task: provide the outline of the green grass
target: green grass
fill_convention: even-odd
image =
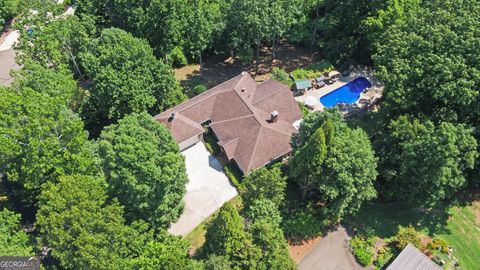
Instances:
[[[208,223],[213,219],[218,211],[217,211],[204,221],[200,224],[191,232],[183,238],[186,241],[190,244],[190,248],[194,249],[195,250],[199,249],[204,244],[205,240],[205,235]],[[239,208],[243,207],[242,206],[242,200],[240,196],[236,196],[228,202],[232,204],[236,207]]]
[[[462,207],[454,207],[449,210],[451,217],[447,224],[448,233],[438,235],[438,238],[442,239],[454,248],[454,255],[459,261],[463,270],[478,269],[480,262],[480,224],[476,223],[475,210],[480,212],[480,202],[478,202],[472,206]]]
[[[359,227],[366,226],[375,230],[375,234],[380,237],[386,239],[390,238],[396,234],[399,225],[405,226],[412,225],[419,231],[430,236],[442,239],[454,248],[454,255],[459,261],[462,269],[469,270],[477,269],[480,264],[480,226],[476,223],[474,209],[480,209],[480,202],[476,204],[462,207],[453,207],[449,209],[440,207],[429,211],[418,209],[413,209],[404,204],[399,203],[385,204],[372,203],[365,206],[353,217],[348,222],[351,227]]]
[[[333,70],[334,70],[334,66],[328,61],[327,60],[323,60],[319,62],[318,63],[307,66],[307,67],[294,70],[291,74],[294,76],[295,80],[306,79],[313,79],[317,77],[321,76]]]

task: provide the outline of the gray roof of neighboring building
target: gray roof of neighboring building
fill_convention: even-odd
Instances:
[[[12,70],[18,70],[20,67],[16,64],[15,59],[15,53],[13,49],[7,49],[9,50],[0,51],[0,85],[3,86],[10,86],[13,81],[13,79],[10,74],[11,69]]]
[[[395,259],[387,268],[386,270],[442,270],[442,268],[436,264],[420,251],[411,244],[408,244],[402,251]]]

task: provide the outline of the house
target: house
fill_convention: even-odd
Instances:
[[[235,163],[241,171],[245,173],[266,165],[287,155],[291,152],[290,137],[297,129],[292,125],[302,118],[302,114],[288,86],[277,81],[269,80],[258,84],[247,72],[241,74],[156,116],[155,119],[167,127],[182,150],[186,149],[201,141],[206,126],[210,127],[223,153],[229,161]]]
[[[416,248],[412,244],[408,244],[402,251],[395,259],[385,270],[440,270],[443,269],[432,261],[424,254]]]

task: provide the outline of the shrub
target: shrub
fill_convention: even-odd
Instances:
[[[241,192],[242,190],[241,180],[243,175],[242,174],[240,170],[233,164],[231,163],[229,163],[225,165],[224,170],[226,175],[235,187]]]
[[[359,263],[364,266],[372,265],[375,253],[375,237],[371,236],[364,236],[360,234],[356,234],[350,242],[350,246],[354,255]]]
[[[313,79],[331,71],[335,68],[333,66],[329,61],[323,60],[318,63],[310,65],[304,68],[295,70],[292,73],[292,74],[296,80],[301,79]]]
[[[195,95],[198,95],[208,90],[208,89],[205,85],[201,84],[198,85],[193,88],[193,91]]]
[[[284,230],[286,235],[293,236],[298,236],[304,238],[312,238],[321,235],[322,230],[326,224],[325,223],[318,213],[319,212],[310,205],[308,206],[297,210],[292,213],[287,213],[284,217]]]
[[[221,151],[216,140],[212,134],[210,133],[204,133],[204,139],[205,145],[207,149],[212,155],[216,155],[220,154]]]
[[[275,67],[272,70],[272,79],[279,81],[291,87],[293,83],[293,82],[289,76],[289,75],[285,70]]]
[[[433,241],[428,244],[428,249],[433,250],[437,250],[443,253],[447,254],[448,252],[448,247],[445,241],[444,241],[440,239],[433,239]]]
[[[305,105],[303,102],[297,102],[304,118],[305,117],[310,113],[310,111]]]
[[[395,242],[395,246],[400,250],[401,250],[410,243],[411,244],[412,244],[416,247],[421,249],[421,237],[420,233],[416,231],[414,227],[412,226],[405,227],[399,226],[397,234],[396,234],[394,242]]]
[[[386,247],[388,248],[382,249],[380,250],[374,263],[376,269],[382,269],[391,261],[394,256],[391,249],[391,248]]]
[[[186,56],[185,56],[183,51],[182,48],[177,46],[178,47],[173,48],[172,51],[168,54],[167,58],[170,64],[174,66],[175,67],[179,67],[187,65],[188,63]]]

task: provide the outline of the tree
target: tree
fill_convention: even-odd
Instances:
[[[280,37],[286,32],[288,25],[288,14],[287,10],[291,5],[288,1],[280,0],[269,0],[265,1],[255,0],[234,0],[227,11],[226,30],[228,34],[229,46],[240,58],[243,62],[250,61],[255,55],[257,70],[258,73],[259,58],[262,42],[267,41],[271,41],[273,46],[272,56],[274,59],[275,48],[277,40]]]
[[[454,125],[449,123],[443,122],[437,125],[428,120],[413,119],[403,116],[392,121],[383,135],[379,143],[380,168],[386,191],[385,196],[407,201],[416,205],[432,205],[439,201],[450,198],[460,188],[466,184],[465,176],[469,170],[473,168],[477,154],[476,149],[478,144],[472,134],[472,130],[461,124]]]
[[[257,220],[252,226],[252,232],[254,244],[258,246],[262,251],[262,255],[259,260],[257,269],[268,269],[291,270],[296,269],[295,264],[291,258],[288,251],[288,246],[282,231],[278,224],[272,223],[267,221]]]
[[[262,198],[254,200],[245,211],[246,217],[253,221],[260,220],[260,219],[275,224],[280,224],[282,220],[282,217],[279,210],[279,206],[274,203],[270,200]]]
[[[20,2],[19,0],[2,0],[2,2],[0,6],[0,30],[4,31],[3,30],[5,26],[6,22],[14,16],[15,16],[18,11]]]
[[[303,119],[300,127],[298,133],[293,134],[291,143],[294,151],[298,150],[308,141],[310,137],[316,130],[324,125],[327,120],[330,120],[334,126],[338,125],[343,123],[343,118],[337,107],[331,109],[327,109],[323,112],[313,112],[309,114]],[[330,133],[331,127],[325,127],[326,132]],[[329,126],[331,124],[326,124]]]
[[[8,210],[9,209],[4,209],[0,211],[0,253],[3,256],[30,256],[34,255],[33,248],[29,236],[22,229],[20,225],[20,215]]]
[[[227,257],[223,256],[219,256],[214,254],[214,255],[209,256],[207,260],[205,262],[205,270],[230,270],[232,269]]]
[[[241,195],[245,206],[249,206],[255,200],[264,199],[268,199],[275,204],[277,208],[283,203],[285,195],[286,181],[286,177],[282,175],[282,173],[279,166],[275,166],[270,169],[265,168],[261,168],[250,173],[244,177],[242,184],[242,191]]]
[[[325,159],[327,149],[324,132],[322,128],[318,128],[312,135],[306,144],[296,152],[291,162],[291,176],[300,187],[302,199],[305,199],[308,192],[317,186],[319,178],[321,177],[322,169],[322,165]]]
[[[17,78],[14,82],[14,88],[18,89],[27,88],[35,89],[37,91],[50,97],[56,98],[73,110],[77,108],[82,101],[82,96],[76,82],[73,77],[72,73],[66,68],[60,68],[57,70],[47,68],[34,61],[26,61],[21,69],[16,76]]]
[[[480,3],[474,0],[464,0],[458,1],[448,0],[446,1],[424,1],[415,8],[409,8],[401,15],[405,18],[390,26],[376,39],[375,46],[374,62],[378,67],[378,75],[385,84],[385,97],[382,106],[390,119],[406,114],[421,118],[425,116],[436,123],[444,121],[454,123],[479,124],[478,104],[480,80],[480,56],[478,52],[478,43],[480,39],[478,35],[472,35],[471,29],[479,29]]]
[[[24,12],[23,16],[19,18],[15,26],[20,33],[19,42],[15,47],[22,53],[18,54],[17,61],[21,64],[25,64],[32,61],[45,67],[57,71],[64,72],[65,68],[70,69],[75,76],[83,81],[85,79],[82,68],[79,63],[78,54],[87,50],[92,44],[92,40],[96,35],[96,29],[91,18],[84,18],[81,20],[75,16],[59,16],[52,20],[51,17],[45,17],[44,12],[39,12],[36,16],[30,12]],[[43,6],[36,10],[44,10]],[[44,9],[49,12],[52,9]],[[28,29],[25,25],[29,25]]]
[[[92,82],[90,101],[85,108],[84,113],[89,129],[110,123],[114,123],[129,113],[137,113],[149,110],[153,113],[158,112],[177,104],[185,99],[180,86],[173,76],[171,68],[165,65],[154,57],[152,50],[144,40],[135,38],[130,34],[120,29],[110,28],[102,31],[101,35],[95,42],[90,51],[81,55],[82,62],[88,76]]]
[[[203,63],[202,52],[212,44],[215,33],[219,31],[222,27],[222,16],[220,8],[220,4],[216,1],[199,0],[190,1],[188,8],[191,9],[188,13],[189,14],[188,21],[186,25],[186,32],[189,34],[185,36],[185,49],[192,58],[197,58],[200,63],[200,77],[203,73]]]
[[[163,231],[161,231],[154,240],[147,242],[145,246],[141,247],[141,251],[137,257],[131,259],[129,263],[130,264],[129,269],[156,270],[156,269],[173,270],[185,269],[186,270],[196,270],[203,269],[202,264],[189,257],[188,250],[188,243],[183,240],[169,234]]]
[[[353,130],[345,126],[334,131],[334,135],[331,139],[323,166],[322,173],[320,177],[318,187],[320,199],[324,206],[322,209],[323,214],[332,221],[337,221],[347,215],[352,214],[359,210],[365,201],[375,198],[377,194],[374,185],[377,175],[377,159],[374,155],[373,149],[367,134],[359,128]],[[334,126],[327,124],[331,121],[327,121],[325,126]]]
[[[40,235],[40,243],[51,248],[51,255],[58,260],[61,267],[65,269],[112,269],[112,267],[119,269],[130,269],[127,264],[135,252],[144,247],[152,235],[147,232],[145,224],[137,224],[133,227],[125,226],[122,219],[123,210],[114,200],[111,204],[106,204],[107,197],[105,192],[106,182],[101,178],[81,175],[61,176],[57,183],[48,183],[43,187],[39,202],[39,209],[37,215],[37,224]]]
[[[105,0],[105,5],[106,17],[108,18],[110,26],[121,28],[131,33],[137,37],[145,38],[154,49],[156,56],[167,60],[167,56],[174,48],[178,46],[182,47],[184,38],[190,33],[185,32],[189,16],[189,3],[185,0],[164,0],[160,1],[156,0],[139,1],[119,0]]]
[[[88,135],[83,129],[83,123],[79,117],[64,107],[63,102],[56,97],[50,97],[40,93],[28,87],[22,87],[23,82],[15,83],[13,88],[0,88],[0,152],[0,171],[5,172],[9,185],[13,190],[16,199],[27,206],[32,206],[35,202],[41,185],[47,182],[55,181],[60,174],[81,173],[96,173],[92,169],[95,164],[95,160],[92,149],[92,145],[87,141]],[[33,85],[33,83],[25,82],[25,84]],[[57,89],[52,92],[61,91]]]
[[[125,208],[125,215],[128,221],[143,220],[151,224],[154,228],[167,227],[179,217],[183,208],[182,199],[187,181],[184,157],[179,152],[178,146],[167,129],[162,125],[154,120],[150,115],[145,113],[128,115],[117,123],[105,128],[100,137],[98,145],[99,155],[102,159],[101,165],[109,185],[109,193],[111,197],[116,197]]]
[[[203,252],[207,255],[216,255],[225,256],[230,260],[232,268],[247,269],[255,269],[260,255],[260,250],[253,245],[251,235],[244,230],[243,218],[239,214],[236,208],[229,203],[226,203],[208,227],[205,237],[205,243],[203,247]]]

